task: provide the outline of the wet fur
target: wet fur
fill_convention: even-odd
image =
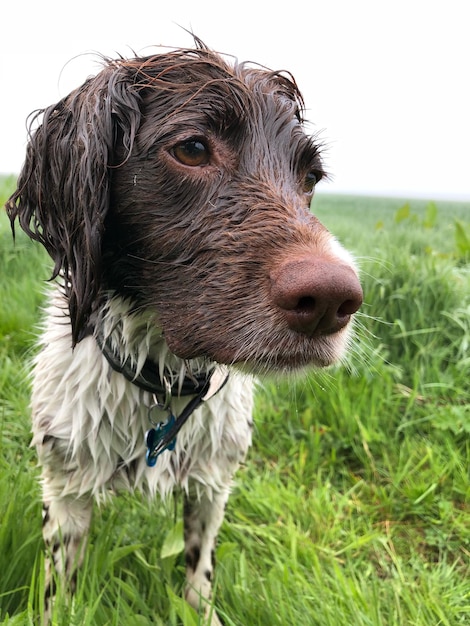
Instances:
[[[47,564],[48,612],[54,595],[54,570],[73,586],[74,573],[82,558],[91,519],[92,501],[115,491],[138,489],[166,497],[177,487],[183,488],[188,601],[197,608],[210,594],[215,542],[235,471],[251,443],[252,373],[289,371],[311,365],[326,366],[342,356],[350,336],[348,323],[322,332],[297,332],[272,297],[273,284],[291,259],[321,257],[356,274],[351,257],[309,211],[311,194],[304,182],[312,176],[319,180],[324,174],[318,144],[303,131],[302,98],[291,76],[225,60],[197,41],[197,48],[133,59],[105,60],[103,70],[61,101],[38,114],[17,188],[7,207],[11,220],[46,247],[54,263],[55,286],[50,289],[40,349],[35,364],[32,403],[34,441],[41,462],[44,505],[44,538],[51,557]],[[229,381],[219,393],[193,415],[179,434],[175,451],[162,454],[154,468],[146,467],[144,438],[153,397],[110,368],[95,339],[98,333],[108,338],[122,360],[132,357],[137,372],[150,357],[163,374],[177,379],[191,373],[209,371],[217,361],[232,366]],[[175,159],[174,147],[190,138],[203,138],[211,157],[205,167],[188,167]],[[186,400],[174,397],[171,408],[177,416]],[[221,623],[214,614],[212,626]]]

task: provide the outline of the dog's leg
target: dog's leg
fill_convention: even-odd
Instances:
[[[60,580],[66,590],[73,593],[75,589],[76,579],[76,572],[82,562],[85,548],[87,535],[91,520],[92,506],[92,500],[88,497],[75,497],[71,496],[53,498],[46,496],[43,502],[43,536],[46,548],[45,597],[45,624],[50,621],[52,607],[56,593],[56,577]]]
[[[198,497],[194,491],[190,491],[185,497],[184,506],[184,531],[187,585],[186,590],[186,599],[190,605],[197,609],[205,605],[205,611],[206,617],[211,616],[211,620],[207,622],[211,626],[221,626],[221,622],[211,607],[207,604],[211,599],[211,584],[215,563],[215,546],[218,533],[224,517],[225,508],[229,494],[228,489],[223,492],[213,494],[211,498],[204,494]]]

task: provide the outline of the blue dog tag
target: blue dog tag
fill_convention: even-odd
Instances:
[[[153,428],[149,429],[146,434],[146,443],[147,447],[146,458],[147,465],[151,467],[155,466],[158,456],[166,450],[174,450],[176,443],[176,436],[165,446],[159,450],[157,450],[161,442],[172,429],[175,426],[176,418],[171,412],[167,420],[158,424]]]

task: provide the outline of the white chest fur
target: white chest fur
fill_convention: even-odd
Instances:
[[[178,435],[175,450],[161,453],[155,467],[148,467],[145,461],[145,434],[150,426],[148,411],[154,400],[151,394],[140,389],[110,367],[93,336],[85,337],[72,351],[70,331],[60,294],[53,297],[47,313],[41,351],[36,359],[32,402],[34,443],[38,448],[41,464],[50,468],[62,463],[63,470],[49,475],[45,488],[63,496],[92,494],[101,497],[113,490],[137,488],[152,495],[159,493],[166,497],[178,484],[187,490],[189,481],[209,494],[226,487],[235,468],[244,457],[251,442],[252,381],[250,377],[236,372],[231,372],[228,382],[216,395],[192,414]],[[124,356],[133,355],[137,370],[150,355],[163,369],[167,360],[174,370],[175,357],[170,356],[157,328],[152,327],[149,319],[127,314],[124,301],[115,301],[108,307],[104,327],[112,330],[120,320],[117,340],[122,342]],[[188,402],[187,398],[174,398],[171,408],[177,416]],[[204,365],[194,362],[194,367],[200,370]]]

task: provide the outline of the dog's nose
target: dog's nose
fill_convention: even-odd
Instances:
[[[311,257],[303,257],[299,259],[286,261],[271,273],[271,294],[274,302],[282,311],[289,327],[296,332],[311,336],[332,334],[344,327],[362,304],[363,292],[355,271],[348,265],[340,261],[336,262],[330,259]]]

